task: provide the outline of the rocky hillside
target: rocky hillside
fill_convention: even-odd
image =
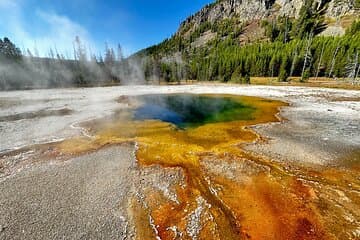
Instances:
[[[306,0],[219,0],[214,3],[206,6],[196,14],[190,17],[183,22],[182,27],[186,27],[187,24],[195,24],[199,25],[204,22],[208,21],[212,23],[228,18],[235,17],[239,18],[240,21],[252,21],[258,19],[263,19],[272,16],[285,16],[297,18],[299,15],[301,7],[306,4]],[[352,0],[314,0],[312,4],[318,9],[326,7],[325,14],[328,17],[335,19],[347,15],[353,15],[356,11],[356,2]]]
[[[301,9],[307,4],[311,7],[314,12],[323,18],[324,26],[319,33],[326,36],[333,35],[343,35],[345,31],[355,19],[359,18],[360,0],[218,0],[213,3],[206,6],[199,11],[182,22],[178,30],[171,39],[166,40],[165,43],[169,40],[176,38],[180,41],[178,49],[172,47],[171,51],[181,50],[182,48],[199,47],[203,46],[210,41],[217,38],[223,38],[231,34],[238,36],[239,43],[246,43],[269,39],[262,21],[268,21],[273,22],[282,17],[288,18],[288,22],[293,22],[300,17]]]
[[[360,0],[219,0],[206,6],[183,22],[175,34],[161,43],[143,50],[134,56],[142,56],[146,79],[156,79],[168,81],[177,81],[181,79],[213,80],[228,81],[246,76],[248,82],[249,76],[278,76],[282,73],[281,79],[286,80],[288,76],[322,76],[343,77],[347,75],[346,65],[349,59],[356,59],[360,50],[358,35],[360,31]],[[330,36],[338,38],[325,38]],[[355,71],[358,66],[356,62]]]
[[[298,19],[300,16],[300,10],[309,1],[305,0],[219,0],[214,3],[206,6],[197,13],[186,19],[181,25],[176,34],[182,36],[191,40],[193,46],[200,46],[224,33],[218,31],[213,28],[211,30],[207,29],[205,25],[222,25],[231,24],[233,28],[230,31],[235,32],[235,26],[243,30],[239,40],[244,40],[253,41],[266,37],[264,29],[260,24],[262,20],[273,20],[279,17],[286,17],[290,19]],[[325,19],[326,27],[321,34],[328,35],[343,35],[346,29],[351,23],[354,18],[358,17],[358,6],[360,3],[353,0],[314,0],[311,4],[313,9],[321,14]],[[200,32],[199,36],[193,37],[192,33]],[[201,30],[206,28],[206,31]]]

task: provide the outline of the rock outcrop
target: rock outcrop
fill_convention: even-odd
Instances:
[[[235,17],[244,23],[250,23],[254,21],[280,16],[286,16],[290,18],[298,18],[301,8],[306,2],[306,0],[219,0],[206,6],[197,13],[186,19],[181,25],[178,33],[184,32],[184,29],[193,29],[205,22],[215,23],[226,19]],[[324,14],[327,19],[335,21],[347,15],[356,15],[359,11],[355,8],[353,0],[314,0],[313,3],[315,8],[319,9],[324,8],[325,10]]]

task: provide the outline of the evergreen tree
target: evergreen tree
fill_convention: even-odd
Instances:
[[[0,39],[0,57],[4,58],[5,59],[20,59],[22,56],[21,50],[17,47],[16,47],[14,43],[11,42],[9,38],[5,37],[4,36],[4,40]]]

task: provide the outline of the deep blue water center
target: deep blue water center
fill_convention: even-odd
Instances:
[[[239,120],[249,120],[253,119],[253,114],[256,109],[249,105],[244,104],[238,99],[227,96],[213,96],[189,94],[176,94],[172,95],[146,95],[138,97],[143,104],[134,111],[134,119],[138,120],[155,119],[174,124],[180,128],[197,127],[209,123],[223,122]]]

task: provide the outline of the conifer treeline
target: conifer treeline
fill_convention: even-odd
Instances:
[[[239,39],[244,27],[236,17],[213,23],[204,22],[189,34],[184,34],[194,26],[190,23],[182,26],[179,33],[159,44],[138,53],[138,55],[147,56],[144,67],[146,79],[153,80],[157,77],[159,81],[178,81],[185,79],[204,81],[215,80],[220,81],[249,82],[250,76],[271,77],[278,77],[279,81],[286,81],[291,76],[299,76],[303,82],[310,77],[346,78],[354,83],[359,82],[360,25],[360,21],[355,21],[347,30],[345,36],[327,37],[318,35],[326,28],[324,16],[327,1],[322,1],[323,6],[314,5],[314,1],[308,0],[300,11],[299,18],[291,19],[286,16],[281,16],[275,19],[266,20],[262,21],[261,26],[264,30],[268,41],[263,40],[245,44],[240,44]],[[202,47],[193,47],[194,39],[209,31],[216,33],[217,37]],[[181,54],[181,60],[177,57],[171,57],[174,53]]]
[[[204,50],[199,51],[190,62],[191,78],[202,80],[218,80],[225,81],[236,80],[237,75],[241,77],[250,76],[279,77],[279,80],[284,81],[290,76],[302,76],[305,81],[309,76],[348,77],[349,72],[347,66],[356,60],[360,50],[360,34],[348,34],[342,37],[319,37],[303,39],[296,39],[286,43],[278,42],[253,44],[242,47],[230,42],[221,42],[217,43],[215,48],[208,53]],[[307,48],[310,41],[309,50]],[[307,62],[304,61],[308,58]]]

